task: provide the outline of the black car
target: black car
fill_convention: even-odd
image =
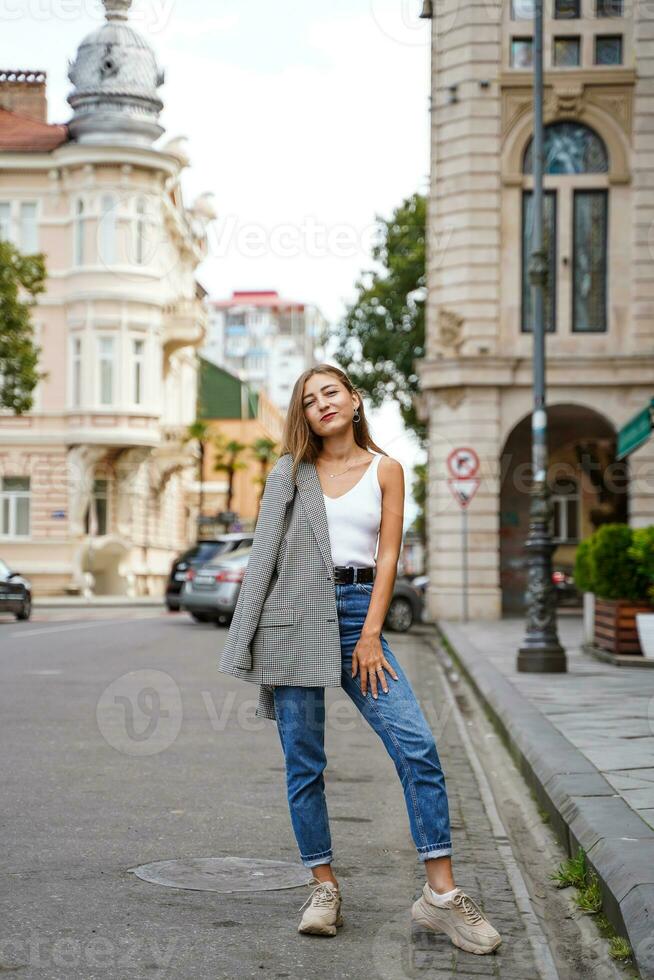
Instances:
[[[165,601],[166,607],[171,611],[178,611],[180,607],[180,595],[189,570],[200,566],[214,559],[219,555],[226,554],[241,547],[252,544],[253,538],[253,532],[235,532],[217,536],[213,539],[200,541],[175,559],[171,567],[170,573],[166,588]]]
[[[14,614],[18,620],[28,620],[31,614],[32,595],[30,582],[17,572],[13,572],[0,558],[0,613],[6,612]]]

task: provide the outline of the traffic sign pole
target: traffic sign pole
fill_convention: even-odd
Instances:
[[[451,452],[447,458],[447,465],[451,475],[448,481],[448,485],[462,512],[462,621],[467,624],[469,618],[468,597],[469,588],[468,573],[468,507],[480,484],[480,480],[476,476],[479,466],[479,458],[475,450],[469,447],[458,447]]]
[[[468,623],[468,523],[467,518],[468,514],[467,507],[462,507],[462,558],[463,580],[463,592],[462,596],[463,606],[463,622]]]

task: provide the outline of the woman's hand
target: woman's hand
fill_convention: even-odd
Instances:
[[[358,666],[360,673],[361,692],[366,697],[368,681],[374,698],[378,697],[377,684],[378,680],[380,681],[384,692],[388,694],[388,690],[384,667],[395,680],[400,680],[394,669],[388,662],[384,655],[380,636],[366,636],[362,634],[355,646],[352,656],[352,677],[356,676]]]

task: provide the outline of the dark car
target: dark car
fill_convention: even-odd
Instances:
[[[253,532],[236,532],[217,536],[213,539],[200,541],[176,558],[171,567],[165,595],[165,605],[171,611],[178,611],[180,607],[180,595],[189,570],[200,566],[214,559],[218,556],[252,544],[253,538]]]
[[[552,573],[552,581],[554,586],[557,605],[565,606],[580,607],[582,604],[582,597],[574,582],[573,571],[573,566],[558,564],[554,566]]]
[[[410,629],[413,623],[422,621],[424,608],[424,597],[422,589],[417,587],[408,577],[397,575],[391,600],[388,609],[384,624],[385,629],[395,632],[404,632]]]
[[[28,620],[31,614],[32,595],[30,582],[25,578],[21,576],[19,572],[13,571],[0,558],[0,613],[6,612],[14,614],[18,620]]]
[[[181,609],[188,612],[196,622],[205,622],[226,623],[230,621],[234,611],[251,552],[251,546],[246,546],[226,554],[221,554],[208,563],[188,570],[187,577],[180,599]]]

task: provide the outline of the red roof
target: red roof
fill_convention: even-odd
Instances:
[[[250,291],[233,291],[231,299],[212,301],[211,305],[216,309],[227,309],[237,306],[247,306],[290,309],[304,309],[304,304],[296,301],[282,299],[277,291],[271,290],[254,290]]]
[[[51,151],[68,140],[68,129],[66,125],[47,124],[31,118],[0,107],[0,151],[37,152]]]

